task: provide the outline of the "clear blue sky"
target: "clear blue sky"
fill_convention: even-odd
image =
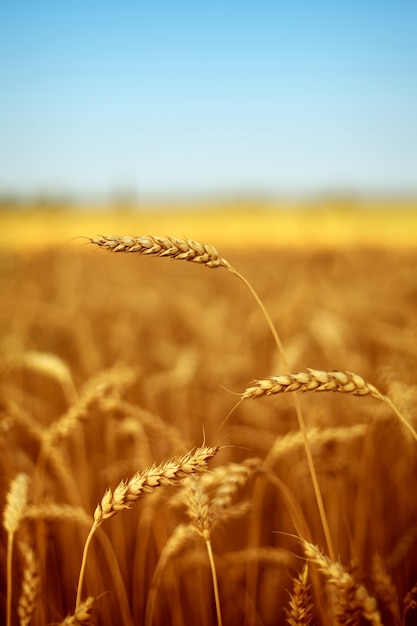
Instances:
[[[0,5],[0,193],[57,193],[104,195],[127,189],[141,196],[174,194],[227,193],[298,194],[343,191],[391,193],[417,191],[417,2],[400,0],[323,2],[311,0],[261,1],[113,1],[100,0],[4,1]]]

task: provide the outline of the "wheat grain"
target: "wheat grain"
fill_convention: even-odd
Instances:
[[[195,477],[187,479],[184,483],[183,491],[185,500],[187,504],[187,513],[192,523],[200,535],[207,541],[210,537],[210,533],[212,525],[212,519],[211,521],[209,498],[207,492],[204,488],[202,481]]]
[[[326,391],[331,391],[363,396],[370,395],[380,400],[385,400],[385,397],[372,385],[368,383],[361,377],[351,372],[345,371],[322,371],[309,368],[307,372],[298,372],[287,375],[274,376],[254,381],[254,385],[246,389],[242,395],[242,399],[255,399],[259,397],[291,392]]]
[[[61,622],[59,626],[87,626],[90,622],[91,614],[94,602],[94,597],[89,597],[79,604],[75,611],[73,615],[68,616]]]
[[[211,268],[224,267],[228,269],[231,268],[230,264],[224,259],[220,257],[218,252],[213,246],[197,242],[187,238],[181,239],[173,237],[147,236],[130,237],[122,236],[105,236],[101,235],[94,238],[89,238],[90,242],[112,252],[136,253],[142,255],[147,255],[161,257],[168,257],[172,259],[189,261],[205,265]]]
[[[308,565],[306,564],[301,572],[295,579],[293,592],[290,597],[289,608],[285,610],[288,626],[307,626],[311,625],[313,608],[310,592],[310,586],[308,583]]]
[[[417,583],[410,591],[406,593],[403,603],[403,624],[405,624],[405,616],[410,610],[415,611],[417,610]]]
[[[265,318],[274,339],[287,373],[290,374],[290,370],[286,355],[280,338],[271,317],[262,301],[249,281],[226,260],[220,257],[215,247],[199,243],[189,239],[179,239],[172,237],[156,237],[152,236],[132,237],[110,236],[99,236],[95,238],[89,238],[91,243],[115,252],[134,252],[144,255],[162,256],[171,258],[197,262],[210,267],[224,267],[245,284],[256,301]],[[298,421],[303,436],[308,465],[321,521],[330,555],[334,556],[334,550],[328,522],[308,440],[305,432],[306,428],[301,406],[296,394],[292,394]]]
[[[12,592],[12,569],[14,536],[18,529],[23,518],[25,508],[27,504],[29,485],[29,478],[27,474],[23,473],[19,473],[11,482],[6,498],[6,505],[4,509],[3,520],[4,527],[7,532],[6,576],[7,578],[6,604],[6,616],[7,626],[11,626]]]
[[[385,563],[379,554],[375,554],[372,563],[372,578],[374,585],[376,595],[385,605],[392,616],[395,624],[401,624],[401,619],[399,601],[397,591],[390,575],[388,574]]]
[[[245,514],[248,510],[248,502],[242,502],[237,505],[232,506],[232,500],[238,489],[242,487],[255,473],[261,469],[262,463],[261,459],[255,458],[250,458],[238,463],[232,463],[214,468],[213,470],[198,477],[193,477],[184,481],[183,488],[172,499],[171,505],[182,505],[186,507],[188,515],[202,536],[208,535],[214,525]]]
[[[14,534],[17,530],[24,515],[24,513],[27,502],[29,486],[29,476],[24,473],[19,473],[12,481],[6,497],[6,504],[3,515],[3,524],[6,531],[10,534]]]
[[[375,598],[371,597],[363,585],[357,582],[351,574],[338,562],[333,561],[320,551],[318,547],[302,539],[301,542],[306,558],[317,566],[337,592],[335,608],[335,616],[340,619],[340,623],[349,623],[345,621],[349,615],[353,623],[357,620],[357,615],[360,614],[374,626],[382,626],[381,618]]]
[[[188,453],[177,459],[172,460],[157,466],[153,466],[135,474],[128,481],[121,481],[114,491],[108,488],[101,501],[97,506],[94,513],[94,524],[99,525],[103,521],[112,517],[121,510],[130,508],[133,502],[147,494],[153,493],[158,488],[165,485],[176,485],[181,480],[197,472],[206,471],[207,463],[217,453],[218,448],[205,446]]]
[[[213,458],[218,451],[218,447],[202,446],[178,458],[159,465],[154,465],[140,472],[135,473],[129,480],[120,482],[113,492],[109,487],[105,493],[101,501],[97,506],[94,513],[94,520],[86,540],[83,553],[77,590],[76,607],[80,606],[82,586],[88,551],[91,540],[96,530],[104,520],[109,519],[122,510],[131,508],[132,504],[145,495],[153,493],[161,486],[176,485],[182,480],[196,473],[206,471],[208,461]]]
[[[229,552],[224,555],[225,560],[233,566],[245,565],[249,562],[254,561],[261,562],[275,566],[279,566],[285,568],[290,567],[293,559],[288,551],[281,548],[277,548],[265,546],[259,546],[255,548],[245,548],[239,551]]]
[[[22,583],[22,589],[17,608],[17,613],[19,618],[20,626],[29,626],[37,600],[40,583],[37,560],[33,551],[29,544],[21,542],[19,547],[24,559],[25,565]]]
[[[91,525],[92,519],[90,515],[80,506],[74,506],[66,504],[48,503],[41,503],[36,505],[28,505],[24,511],[24,518],[30,520],[40,520],[57,522],[62,521],[76,523],[83,525]]]
[[[248,509],[248,503],[242,503],[237,507],[230,507],[231,500],[238,487],[242,486],[253,472],[255,468],[259,468],[261,461],[257,459],[249,459],[246,464],[232,464],[224,468],[218,468],[205,480],[201,477],[191,477],[184,482],[183,493],[184,502],[187,506],[187,513],[192,523],[205,542],[211,569],[218,626],[222,626],[222,615],[220,603],[216,569],[211,541],[211,532],[213,524],[246,513]],[[209,490],[216,486],[214,497],[210,501]]]
[[[331,427],[327,428],[313,427],[307,431],[311,446],[318,446],[328,444],[345,444],[353,440],[360,439],[367,433],[369,426],[366,424],[357,424],[347,427]],[[283,456],[288,454],[292,454],[303,445],[303,440],[300,431],[291,431],[276,439],[268,454],[268,465],[269,465]]]
[[[233,463],[229,464],[223,468],[216,468],[211,474],[209,478],[215,475],[218,482],[218,486],[211,500],[211,507],[213,522],[225,511],[227,511],[231,505],[232,499],[238,489],[242,488],[251,477],[257,472],[261,471],[262,467],[262,460],[258,458],[250,458],[238,463]]]
[[[322,371],[308,368],[307,372],[298,372],[255,380],[253,385],[247,388],[241,395],[242,399],[253,399],[282,393],[299,392],[324,392],[328,391],[333,392],[349,393],[358,396],[364,396],[369,395],[383,402],[392,409],[403,424],[417,441],[417,434],[413,427],[399,411],[388,397],[384,395],[373,385],[365,381],[361,376],[349,371]]]
[[[63,359],[56,355],[51,353],[32,351],[28,351],[21,354],[17,353],[9,357],[5,363],[6,368],[11,368],[24,367],[38,372],[55,380],[60,384],[68,405],[76,401],[77,395],[70,369]]]

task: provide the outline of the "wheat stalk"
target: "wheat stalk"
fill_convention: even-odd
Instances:
[[[204,540],[211,570],[217,619],[218,626],[222,626],[222,617],[218,586],[217,574],[211,542],[211,528],[212,526],[210,512],[210,503],[207,491],[204,487],[202,481],[195,477],[187,479],[184,488],[185,500],[187,504],[187,513],[194,527]]]
[[[225,259],[220,257],[218,251],[213,246],[196,242],[186,238],[180,239],[172,237],[140,236],[136,237],[116,236],[105,236],[101,235],[94,238],[88,238],[91,243],[113,252],[137,253],[141,255],[149,255],[196,262],[212,268],[224,267],[242,281],[250,291],[262,312],[272,334],[287,373],[290,374],[290,369],[282,343],[274,324],[265,306],[250,282]],[[299,400],[296,394],[292,395],[300,430],[302,434],[306,456],[318,509],[329,553],[333,558],[334,552],[332,539],[311,451],[307,435],[305,422]]]
[[[397,591],[390,575],[388,574],[386,566],[383,560],[379,554],[374,554],[372,562],[372,578],[374,585],[376,595],[384,604],[391,615],[394,623],[398,626],[401,622],[400,607]]]
[[[29,478],[27,474],[23,473],[19,473],[11,482],[6,498],[6,505],[3,514],[3,523],[4,527],[7,532],[7,558],[6,562],[7,582],[7,598],[6,603],[7,609],[7,626],[11,626],[12,590],[12,571],[13,549],[14,536],[23,518],[28,496],[29,484]]]
[[[347,393],[359,396],[371,396],[383,402],[392,409],[417,441],[417,434],[412,426],[398,410],[389,398],[381,393],[375,386],[365,381],[361,376],[349,371],[325,371],[308,368],[306,372],[298,372],[255,380],[252,385],[243,392],[242,399],[253,399],[282,393],[297,392],[334,392]]]
[[[197,530],[191,523],[179,523],[174,529],[163,548],[159,556],[152,578],[150,587],[147,596],[144,622],[145,626],[152,626],[156,598],[162,575],[170,559],[180,554],[187,544],[194,539],[197,534]]]
[[[253,474],[261,465],[261,459],[247,459],[242,464],[232,463],[226,466],[216,468],[209,474],[200,477],[194,476],[185,480],[182,492],[177,498],[187,506],[187,513],[194,527],[204,540],[211,568],[218,626],[222,626],[222,618],[218,586],[217,575],[211,541],[211,532],[214,524],[231,518],[235,515],[240,515],[247,512],[248,508],[246,501],[236,508],[231,506],[232,499],[237,490],[244,485]]]
[[[28,351],[21,354],[12,355],[6,362],[6,367],[14,368],[19,367],[24,367],[32,370],[56,380],[60,384],[68,405],[76,402],[77,394],[70,369],[64,360],[55,354],[35,351]]]
[[[91,540],[95,532],[105,519],[109,519],[122,510],[131,508],[132,504],[145,495],[153,493],[160,487],[170,485],[176,485],[183,479],[198,472],[206,471],[208,461],[215,456],[219,449],[218,447],[202,446],[180,457],[158,465],[154,465],[140,472],[135,473],[129,480],[122,480],[114,490],[107,489],[102,499],[98,504],[95,510],[93,523],[85,543],[77,589],[76,608],[80,605],[82,586],[88,550]]]
[[[59,521],[66,521],[83,525],[91,525],[91,516],[80,506],[75,506],[67,504],[47,503],[41,503],[36,505],[28,505],[25,509],[24,514],[24,518],[30,520]]]

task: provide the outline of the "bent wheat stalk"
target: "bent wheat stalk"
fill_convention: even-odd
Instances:
[[[215,456],[219,449],[218,447],[202,446],[180,457],[158,465],[154,465],[140,472],[135,473],[129,480],[122,480],[114,490],[107,489],[102,499],[98,504],[95,510],[93,523],[85,543],[82,559],[78,584],[77,588],[76,609],[80,606],[82,587],[88,551],[93,535],[104,520],[109,519],[122,510],[131,508],[132,504],[145,495],[153,493],[160,487],[168,485],[176,485],[181,480],[195,473],[205,471],[209,460]]]
[[[320,392],[329,391],[333,392],[348,393],[359,396],[369,395],[381,401],[391,408],[403,424],[411,433],[416,441],[417,434],[413,427],[399,411],[388,397],[384,395],[373,385],[365,381],[361,376],[349,371],[322,371],[309,368],[306,372],[302,372],[270,377],[253,381],[253,385],[247,388],[242,395],[242,399],[253,399],[282,393],[315,391]]]
[[[291,372],[280,337],[268,312],[262,301],[249,281],[240,273],[225,259],[221,257],[215,247],[197,242],[187,238],[181,239],[170,237],[148,236],[129,237],[125,236],[108,236],[100,235],[94,238],[88,238],[91,243],[112,252],[136,253],[149,256],[165,257],[177,260],[184,260],[206,265],[211,268],[223,267],[242,281],[249,290],[260,308],[270,329],[287,373]],[[296,394],[293,394],[293,400],[302,437],[318,509],[329,553],[333,559],[335,554],[327,518],[315,468],[312,453],[307,434],[307,430],[299,399]]]

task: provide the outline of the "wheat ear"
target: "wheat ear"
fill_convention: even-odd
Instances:
[[[239,488],[243,487],[253,474],[261,468],[262,460],[254,458],[241,462],[241,464],[231,463],[223,467],[217,467],[211,472],[198,477],[191,477],[185,481],[183,488],[175,499],[186,506],[187,513],[193,527],[203,539],[205,543],[211,569],[218,626],[222,625],[222,618],[216,570],[211,541],[211,531],[215,524],[232,518],[235,514],[240,515],[247,512],[248,508],[246,501],[237,507],[232,507],[232,499]]]
[[[33,550],[28,544],[23,542],[19,544],[20,551],[23,556],[25,563],[22,584],[22,589],[17,609],[20,626],[28,626],[30,625],[39,590],[40,581],[38,569],[38,563]]]
[[[403,603],[403,617],[402,622],[403,626],[405,626],[406,622],[406,617],[407,613],[411,610],[415,611],[417,607],[417,582],[411,590],[407,592],[404,598]]]
[[[166,257],[173,259],[190,261],[206,265],[211,268],[223,267],[242,281],[249,290],[260,308],[270,329],[287,373],[291,372],[281,340],[273,322],[265,306],[250,282],[225,259],[220,257],[219,253],[213,246],[196,242],[186,238],[180,239],[172,237],[140,236],[136,237],[114,236],[105,236],[101,235],[94,238],[88,238],[91,243],[113,252],[137,253],[143,255]],[[317,505],[329,553],[333,559],[335,555],[329,526],[319,485],[300,401],[296,394],[293,394],[293,400],[303,441]]]
[[[168,257],[172,259],[190,261],[196,263],[203,264],[211,268],[224,267],[228,268],[231,267],[228,262],[220,257],[218,251],[213,246],[199,243],[188,238],[180,239],[172,237],[148,236],[129,237],[125,236],[105,236],[101,235],[94,238],[89,238],[90,242],[112,252],[136,253],[142,255],[162,257]]]
[[[392,409],[405,427],[410,431],[416,441],[417,434],[412,426],[398,410],[389,398],[381,393],[375,386],[367,382],[359,375],[349,371],[323,371],[309,368],[306,372],[299,372],[255,380],[252,385],[243,392],[242,399],[253,399],[282,393],[295,392],[306,392],[310,391],[321,392],[325,391],[347,393],[359,396],[364,396],[368,395],[381,401]]]
[[[58,626],[86,626],[89,624],[94,601],[94,597],[88,597],[85,601],[81,602],[76,609],[73,615],[67,616]]]
[[[386,566],[383,560],[379,554],[374,554],[372,562],[372,578],[374,585],[376,596],[383,602],[393,619],[393,623],[397,624],[397,625],[401,623],[400,605],[396,588],[390,575],[388,574]]]
[[[308,564],[305,564],[302,571],[294,580],[294,585],[293,592],[290,597],[289,608],[285,610],[288,626],[310,626],[312,619],[312,615],[313,607],[310,592],[310,586],[308,582]]]
[[[357,582],[351,574],[339,563],[330,559],[320,551],[318,547],[302,539],[301,542],[306,557],[310,562],[314,563],[325,576],[338,593],[338,603],[345,620],[351,616],[353,620],[358,612],[374,626],[382,626],[381,616],[375,598],[370,596],[364,586]]]
[[[145,495],[153,493],[160,487],[168,485],[176,485],[181,480],[195,473],[205,471],[209,460],[217,453],[219,448],[204,446],[191,451],[180,457],[158,465],[154,465],[140,472],[135,473],[129,480],[122,480],[114,490],[107,489],[101,501],[97,506],[94,513],[94,521],[85,543],[77,589],[76,608],[81,604],[81,594],[87,555],[89,546],[94,533],[104,520],[109,519],[122,510],[131,508],[132,504]]]
[[[19,473],[12,481],[6,497],[6,504],[3,515],[3,523],[4,527],[7,532],[7,559],[6,563],[7,579],[7,598],[6,602],[7,606],[7,626],[11,626],[12,590],[12,566],[14,537],[23,518],[28,496],[29,482],[29,477],[23,473]]]

